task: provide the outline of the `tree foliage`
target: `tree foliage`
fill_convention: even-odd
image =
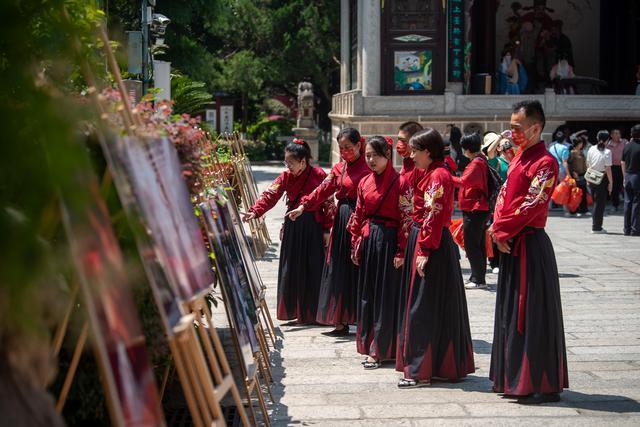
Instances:
[[[194,0],[190,1],[158,0],[155,10],[173,20],[167,29],[166,42],[169,46],[165,59],[172,62],[172,66],[196,80],[204,82],[212,93],[222,91],[244,101],[244,110],[252,121],[258,117],[261,102],[272,93],[297,94],[297,83],[306,78],[312,82],[321,101],[321,115],[327,128],[326,116],[330,103],[331,95],[337,91],[337,81],[339,49],[340,5],[339,0]],[[108,15],[114,26],[137,28],[139,21],[132,20],[134,6],[123,0],[117,0],[109,5]]]

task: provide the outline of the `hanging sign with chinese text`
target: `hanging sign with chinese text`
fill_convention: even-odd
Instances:
[[[452,82],[459,82],[463,81],[464,75],[464,0],[448,0],[448,7],[448,80]]]

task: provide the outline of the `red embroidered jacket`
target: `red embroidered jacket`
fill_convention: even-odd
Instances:
[[[319,167],[307,167],[300,175],[294,176],[291,172],[287,170],[277,177],[275,181],[260,196],[254,205],[248,210],[258,217],[263,215],[269,210],[274,207],[285,191],[287,196],[287,206],[289,210],[295,208],[299,203],[301,198],[312,192],[326,177],[326,173]],[[322,225],[326,231],[332,227],[333,219],[335,212],[335,207],[333,200],[327,199],[313,208],[308,210],[315,212],[315,220]]]
[[[471,161],[465,169],[461,177],[453,177],[455,185],[462,188],[458,196],[460,210],[468,212],[473,211],[489,211],[488,200],[488,166],[484,156],[478,156]]]
[[[546,149],[544,143],[539,143],[526,150],[518,152],[509,165],[508,176],[497,198],[492,228],[497,240],[504,242],[516,236],[526,227],[543,228],[546,224],[548,213],[548,205],[558,174],[559,164]]]
[[[411,209],[413,221],[419,224],[422,224],[423,212],[423,204],[420,200],[416,203],[415,198],[422,199],[420,192],[416,191],[418,184],[427,172],[423,169],[416,168],[413,160],[409,158],[403,158],[403,165],[400,172],[401,177],[403,177],[406,182],[410,202],[411,200],[412,205]]]
[[[453,211],[454,197],[454,185],[453,178],[443,161],[434,161],[426,171],[425,175],[418,184],[416,192],[421,194],[421,198],[415,197],[414,202],[416,205],[415,209],[422,212],[422,227],[417,241],[416,250],[418,256],[429,256],[430,252],[439,248],[443,229],[451,224],[451,216]]]
[[[357,191],[358,185],[363,178],[371,173],[371,171],[366,164],[364,156],[360,154],[360,157],[353,162],[349,164],[343,161],[334,165],[329,173],[319,186],[309,194],[302,197],[300,202],[305,208],[305,210],[314,210],[334,194],[338,200],[350,199],[355,200],[357,195]]]
[[[411,216],[411,206],[408,183],[400,176],[389,162],[383,174],[372,173],[359,182],[356,207],[349,222],[348,229],[352,236],[352,254],[359,258],[360,254],[360,248],[362,240],[369,235],[369,224],[370,220],[382,221],[388,226],[397,228],[397,242],[398,246],[396,257],[403,257],[410,228],[412,223]],[[384,196],[388,189],[388,195]]]

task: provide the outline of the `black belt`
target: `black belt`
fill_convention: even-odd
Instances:
[[[396,223],[399,221],[396,219],[379,215],[368,215],[367,218],[373,222],[389,222]]]

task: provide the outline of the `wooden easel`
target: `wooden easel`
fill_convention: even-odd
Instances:
[[[233,378],[223,349],[215,328],[211,323],[204,325],[197,318],[196,312],[208,311],[203,297],[197,297],[187,304],[194,309],[193,313],[184,316],[173,331],[174,335],[169,341],[176,367],[193,421],[196,427],[215,425],[226,425],[220,403],[227,393],[231,393],[244,427],[249,424],[240,395]],[[206,322],[211,322],[210,314]],[[196,336],[195,328],[199,331]]]
[[[264,381],[264,385],[268,391],[271,401],[273,402],[273,396],[269,384],[271,378],[268,352],[261,343],[260,346],[260,351],[254,353],[253,357],[258,369],[251,373],[247,372],[245,365],[242,361],[243,357],[238,340],[237,334],[233,333],[231,335],[234,347],[244,380],[245,390],[251,414],[254,422],[257,426],[257,421],[251,400],[251,396],[254,392],[258,399],[263,417],[263,423],[268,427],[270,424],[266,403],[262,394],[260,379],[258,374],[262,375]],[[225,311],[229,325],[233,325],[230,310],[226,302],[228,300],[223,286],[219,286],[225,303]],[[264,334],[262,331],[262,338],[260,338],[261,334],[258,329],[262,330],[259,322],[256,328],[256,334],[260,343],[264,340]]]

